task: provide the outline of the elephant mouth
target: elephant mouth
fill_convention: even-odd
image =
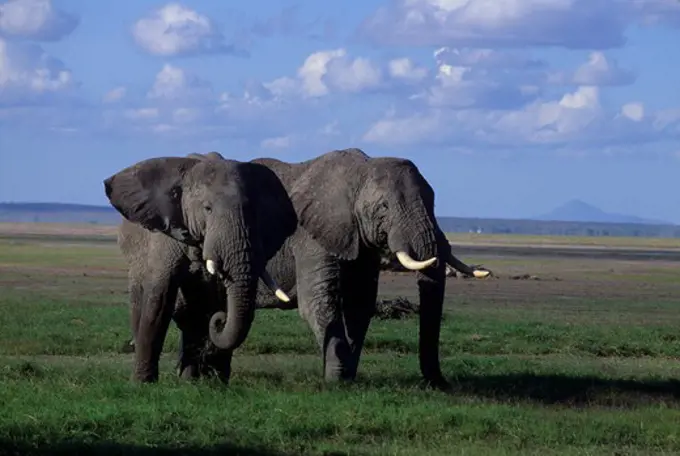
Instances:
[[[266,270],[263,270],[260,276],[265,284],[274,294],[279,300],[286,303],[290,302],[290,298],[280,287],[270,275]],[[206,260],[206,268],[209,274],[216,276],[222,280],[227,281],[228,279],[218,268],[216,262],[212,260]]]

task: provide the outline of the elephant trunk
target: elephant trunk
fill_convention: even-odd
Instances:
[[[446,260],[451,251],[444,234],[435,227],[436,243],[440,260],[436,266],[419,271],[417,279],[420,306],[419,349],[419,359],[421,372],[426,381],[435,387],[446,388],[448,384],[441,372],[439,356],[440,333],[446,284]]]
[[[250,242],[251,238],[243,223],[233,223],[230,230],[221,229],[212,236],[206,236],[203,253],[208,271],[222,279],[227,290],[226,311],[218,311],[211,318],[209,328],[209,335],[212,342],[216,347],[226,350],[233,350],[238,348],[245,340],[253,323],[259,274],[265,266],[260,254]]]
[[[218,348],[228,350],[233,350],[237,348],[245,341],[254,320],[254,306],[257,283],[257,281],[249,277],[230,282],[227,286],[227,312],[216,312],[212,317],[210,321],[209,332],[212,343]]]
[[[439,357],[439,347],[440,331],[446,282],[446,263],[451,250],[445,237],[430,214],[423,209],[418,214],[411,214],[407,217],[402,217],[403,222],[397,225],[390,235],[388,242],[392,251],[396,252],[410,250],[423,267],[417,268],[417,281],[419,293],[420,308],[419,341],[419,357],[421,373],[427,382],[433,386],[443,388],[448,385],[441,372]]]
[[[447,383],[441,372],[439,356],[440,330],[443,311],[443,303],[445,291],[445,265],[441,262],[437,266],[418,272],[418,285],[420,305],[419,346],[419,360],[421,372],[426,381],[437,387],[445,387]]]

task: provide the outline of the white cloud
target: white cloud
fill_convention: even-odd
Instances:
[[[322,96],[328,94],[329,90],[322,78],[328,73],[328,63],[333,60],[344,57],[347,54],[345,49],[332,50],[316,52],[307,57],[303,64],[298,70],[298,76],[301,80],[303,93],[307,96],[314,97]]]
[[[103,103],[113,103],[119,101],[126,96],[127,88],[120,86],[122,87],[117,87],[111,90],[104,95],[102,99]]]
[[[156,76],[153,84],[147,95],[148,99],[153,99],[165,101],[177,101],[184,100],[198,103],[212,97],[212,89],[210,83],[201,79],[194,75],[187,72],[183,69],[169,64],[165,64]]]
[[[417,82],[422,80],[428,75],[428,71],[426,68],[418,67],[408,58],[397,58],[389,61],[388,66],[390,76],[396,79],[398,79]]]
[[[441,145],[454,143],[460,146],[489,147],[517,147],[544,146],[548,147],[583,146],[597,147],[604,144],[613,145],[639,141],[652,142],[670,139],[680,139],[680,110],[661,111],[647,115],[641,103],[627,103],[617,113],[604,108],[600,99],[600,88],[592,86],[581,86],[555,100],[538,100],[519,109],[511,110],[494,110],[474,109],[452,110],[435,108],[414,114],[398,116],[390,113],[373,124],[363,135],[363,140],[377,145],[400,146],[422,144]]]
[[[304,98],[320,98],[336,93],[343,93],[354,94],[373,91],[386,91],[409,85],[416,84],[425,80],[428,75],[428,70],[417,65],[408,58],[396,58],[385,63],[381,63],[362,56],[354,57],[350,56],[345,48],[318,51],[309,55],[297,71],[296,77],[281,77],[263,84],[275,97],[283,97],[300,96]]]
[[[327,65],[327,72],[324,77],[325,82],[333,88],[345,93],[355,93],[379,87],[383,81],[383,75],[381,69],[367,58],[359,57],[352,59],[344,56],[329,61]]]
[[[621,68],[615,59],[608,59],[603,52],[595,51],[589,54],[588,61],[580,66],[574,72],[553,72],[548,75],[548,82],[555,84],[589,85],[596,86],[610,86],[631,84],[635,81],[636,77],[632,71]]]
[[[150,13],[147,17],[138,20],[134,25],[132,31],[134,39],[140,47],[150,54],[167,57],[172,56],[225,53],[248,55],[245,51],[237,49],[232,45],[226,44],[222,33],[211,19],[177,3],[170,3]]]
[[[434,51],[434,58],[438,65],[447,64],[457,66],[472,67],[484,69],[513,70],[520,70],[524,71],[533,70],[544,69],[547,65],[545,61],[529,57],[526,53],[518,51],[511,51],[507,50],[503,51],[481,48],[474,49],[466,48],[455,48],[444,46]]]
[[[77,17],[53,7],[51,0],[10,0],[0,5],[0,35],[43,41],[56,41],[71,33],[77,26],[80,21]]]
[[[434,79],[423,79],[420,92],[411,96],[411,100],[422,101],[431,107],[466,108],[508,108],[521,106],[535,99],[541,94],[541,84],[545,77],[537,70],[545,67],[544,63],[516,53],[508,53],[482,49],[478,50],[456,49],[444,47],[435,50],[433,56],[437,69]]]
[[[33,101],[46,95],[67,91],[75,85],[72,73],[64,66],[62,62],[47,55],[40,46],[8,42],[0,38],[0,102],[13,103],[19,103]]]
[[[624,104],[621,109],[621,114],[626,117],[636,122],[641,121],[644,117],[644,104],[637,102],[629,102],[631,103]]]
[[[446,45],[480,47],[518,47],[532,45],[557,46],[584,49],[601,49],[622,46],[625,41],[624,32],[629,24],[655,21],[680,23],[680,4],[675,0],[635,0],[613,1],[573,0],[517,0],[509,1],[487,0],[394,0],[387,6],[380,8],[360,25],[359,34],[367,39],[384,44],[418,46],[439,46]]]

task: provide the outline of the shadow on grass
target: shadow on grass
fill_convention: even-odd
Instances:
[[[498,375],[464,375],[447,377],[452,387],[444,392],[451,395],[471,396],[493,399],[500,401],[529,401],[549,405],[629,407],[648,404],[672,404],[680,406],[680,380],[661,380],[647,379],[643,380],[613,379],[591,376],[573,376],[567,375],[518,373]],[[425,386],[421,378],[412,377],[406,378],[381,378],[372,376],[372,378],[363,378],[359,383],[382,388],[393,384],[396,388],[412,385]]]
[[[450,379],[453,387],[450,393],[485,397],[503,400],[527,400],[547,404],[561,404],[575,406],[632,406],[652,403],[669,402],[680,404],[680,380],[636,380],[610,379],[588,376],[521,374],[465,376]]]
[[[25,442],[14,440],[0,439],[0,455],[37,455],[41,456],[56,455],[137,455],[145,456],[158,455],[178,456],[183,455],[203,455],[258,456],[287,456],[293,454],[260,448],[252,448],[229,444],[225,444],[202,447],[149,447],[137,445],[106,442],[89,443],[74,441],[66,441],[50,444],[39,444],[31,442]]]

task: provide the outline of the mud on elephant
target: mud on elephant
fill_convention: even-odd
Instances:
[[[144,382],[157,381],[159,372],[158,363],[170,320],[174,318],[182,334],[183,344],[190,346],[181,360],[180,374],[190,377],[198,376],[200,360],[196,349],[197,339],[204,340],[206,334],[217,349],[219,375],[225,383],[229,379],[231,355],[245,340],[253,322],[259,278],[281,299],[288,299],[265,270],[265,265],[296,228],[296,217],[286,191],[273,173],[263,165],[226,160],[218,153],[203,156],[194,153],[188,157],[164,157],[145,160],[122,170],[104,181],[105,192],[111,204],[124,218],[118,232],[118,243],[128,265],[131,327],[135,346],[134,379]],[[192,310],[174,309],[178,293]]]

